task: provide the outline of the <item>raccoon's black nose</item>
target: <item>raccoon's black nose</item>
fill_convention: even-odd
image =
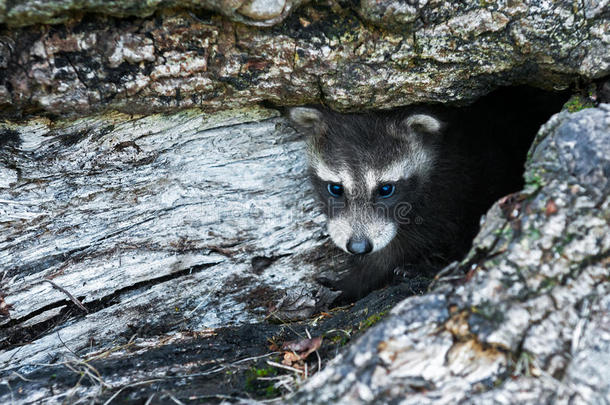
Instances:
[[[347,249],[350,253],[355,254],[366,254],[372,252],[372,244],[368,239],[364,238],[350,238],[347,243]]]

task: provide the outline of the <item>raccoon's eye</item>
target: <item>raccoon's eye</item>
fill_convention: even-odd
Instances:
[[[342,185],[338,184],[329,183],[327,186],[327,189],[330,195],[336,198],[338,198],[342,196],[344,191]]]
[[[394,194],[395,190],[395,186],[392,184],[385,184],[378,187],[378,193],[381,198],[386,198],[390,197]]]

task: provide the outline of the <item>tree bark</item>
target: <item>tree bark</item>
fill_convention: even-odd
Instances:
[[[49,358],[61,358],[67,344],[74,352],[88,347],[92,338],[103,346],[131,330],[143,327],[167,331],[180,327],[195,330],[255,322],[273,312],[276,319],[308,318],[332,298],[314,297],[319,288],[314,282],[315,269],[330,252],[321,225],[324,219],[316,208],[307,178],[303,140],[272,111],[255,108],[206,116],[195,110],[169,116],[129,117],[118,115],[96,116],[74,122],[35,120],[2,131],[14,133],[0,151],[0,166],[5,184],[0,184],[0,260],[3,269],[2,296],[7,309],[1,318],[3,351],[0,355],[1,368],[49,362]],[[58,327],[57,333],[44,334],[45,325],[59,324],[67,317],[75,320]]]
[[[73,19],[64,25],[37,25],[16,29],[4,29],[0,34],[0,103],[5,117],[20,117],[32,114],[84,115],[114,109],[129,114],[165,112],[197,106],[210,110],[245,106],[265,101],[280,105],[323,103],[340,110],[377,109],[422,102],[468,102],[500,85],[527,84],[548,88],[564,88],[579,78],[590,79],[610,74],[608,8],[599,2],[508,3],[454,2],[426,2],[412,6],[400,1],[362,2],[360,6],[306,5],[272,28],[263,29],[234,22],[222,17],[159,9],[153,17],[127,20],[96,15]],[[10,25],[10,12],[5,21]]]
[[[22,27],[37,24],[54,24],[68,22],[76,16],[82,17],[85,13],[111,16],[123,18],[130,17],[149,17],[157,11],[169,8],[176,9],[181,8],[200,13],[207,11],[213,11],[221,14],[234,21],[257,26],[270,26],[282,21],[291,11],[306,0],[276,0],[272,1],[262,0],[166,0],[162,2],[158,0],[149,1],[125,0],[114,2],[95,0],[76,1],[72,0],[56,1],[18,0],[9,3],[0,5],[0,23],[4,23],[11,27]]]

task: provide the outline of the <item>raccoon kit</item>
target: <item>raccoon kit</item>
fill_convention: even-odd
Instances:
[[[478,228],[480,216],[497,196],[492,184],[484,184],[491,174],[486,166],[490,155],[487,149],[469,140],[463,128],[450,124],[456,119],[441,109],[423,108],[408,108],[391,112],[347,115],[320,108],[297,107],[290,110],[290,119],[300,131],[307,134],[311,179],[326,213],[330,238],[339,248],[350,254],[350,274],[333,286],[343,292],[342,301],[354,300],[390,282],[397,275],[431,275],[450,262],[459,258],[467,251]]]

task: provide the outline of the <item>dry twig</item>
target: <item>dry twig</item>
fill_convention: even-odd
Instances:
[[[87,308],[77,299],[70,293],[65,289],[54,282],[48,279],[45,279],[41,281],[50,283],[53,287],[53,288],[57,289],[62,292],[78,307],[86,313],[88,314],[89,312]]]

